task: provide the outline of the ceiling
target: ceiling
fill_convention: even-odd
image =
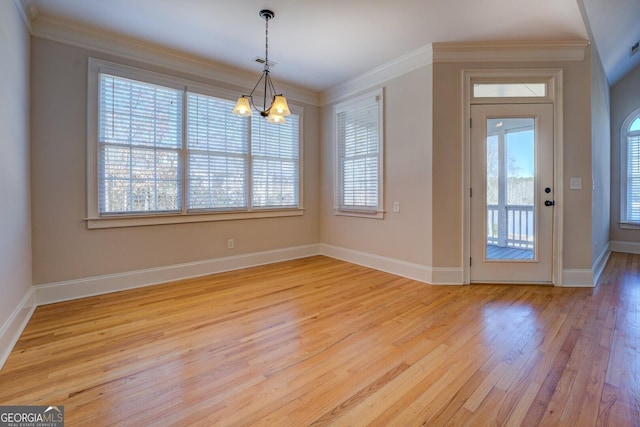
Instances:
[[[605,71],[611,84],[616,82],[634,68],[640,65],[640,47],[635,55],[630,55],[631,46],[640,41],[640,0],[583,0],[593,39],[598,48]]]
[[[273,78],[313,90],[324,91],[433,42],[585,40],[589,35],[576,0],[481,0],[327,0],[321,1],[299,0],[20,0],[28,5],[34,26],[41,20],[51,20],[111,33],[168,48],[242,69],[258,72],[263,68],[253,61],[256,56],[264,57],[264,21],[257,13],[267,7],[277,15],[269,24],[269,59],[278,64],[272,68]],[[607,16],[611,11],[610,0],[578,0],[591,4],[589,8]],[[610,43],[604,20],[598,20],[602,25],[594,26],[593,35]],[[603,62],[613,69],[621,59],[608,55],[608,50],[603,53]],[[615,0],[615,3],[629,3],[634,7],[640,4],[640,0]],[[640,26],[629,23],[635,32]]]

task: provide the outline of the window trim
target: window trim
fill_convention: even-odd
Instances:
[[[98,173],[99,89],[99,74],[105,73],[180,90],[184,92],[185,103],[187,92],[234,101],[238,94],[229,90],[177,77],[89,57],[88,66],[87,120],[87,208],[85,221],[88,229],[155,225],[264,218],[299,216],[304,214],[303,199],[304,156],[303,129],[304,116],[302,107],[289,104],[290,110],[300,117],[298,127],[298,206],[278,208],[268,207],[251,207],[252,193],[247,194],[248,205],[246,209],[238,210],[222,210],[188,211],[184,202],[181,212],[122,213],[105,215],[100,215],[98,196],[99,192]],[[183,200],[187,192],[186,174],[183,178]],[[182,149],[182,165],[186,164],[186,150]],[[251,155],[249,152],[249,174],[247,178],[251,181]],[[186,132],[186,115],[183,115],[183,136]],[[187,106],[183,106],[185,112]]]
[[[640,131],[629,132],[629,129],[632,123],[634,123],[636,119],[640,118],[640,107],[630,113],[623,122],[620,129],[620,200],[619,227],[623,229],[640,229],[640,221],[629,221],[627,218],[627,180],[628,176],[627,172],[628,154],[628,138],[631,136],[640,136]]]
[[[378,88],[335,105],[333,111],[334,133],[334,148],[335,152],[334,165],[335,178],[334,199],[334,215],[380,219],[384,219],[384,145],[384,92],[383,88]],[[342,206],[340,204],[340,198],[342,181],[340,173],[340,159],[338,119],[339,113],[369,102],[373,97],[378,103],[378,139],[379,143],[378,152],[378,203],[376,209],[360,209]]]

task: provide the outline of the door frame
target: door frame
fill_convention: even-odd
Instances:
[[[463,187],[461,192],[463,209],[462,222],[462,257],[461,262],[463,273],[463,284],[470,284],[471,208],[470,200],[471,196],[471,104],[510,104],[545,103],[553,105],[554,171],[554,195],[555,205],[553,215],[552,282],[554,286],[562,286],[563,261],[562,257],[563,249],[563,165],[563,101],[562,97],[563,91],[563,69],[466,69],[462,73],[463,104],[462,121],[463,148],[462,153]],[[472,98],[472,92],[473,84],[478,82],[489,83],[533,82],[546,82],[547,88],[546,97],[530,98],[513,97],[507,98]]]

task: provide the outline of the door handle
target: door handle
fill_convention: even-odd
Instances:
[[[555,205],[555,201],[545,200],[544,205],[548,207],[550,206],[554,206]]]

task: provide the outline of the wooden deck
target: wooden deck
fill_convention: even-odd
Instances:
[[[504,247],[492,245],[487,245],[487,259],[499,259],[504,260],[508,259],[517,260],[529,260],[533,259],[533,250],[508,247]]]
[[[167,426],[171,425],[272,426],[336,425],[417,426],[421,425],[640,426],[639,344],[640,340],[640,255],[613,254],[596,289],[562,289],[538,286],[481,285],[436,287],[320,256],[173,283],[38,307],[0,375],[0,405],[65,405],[66,426]]]

